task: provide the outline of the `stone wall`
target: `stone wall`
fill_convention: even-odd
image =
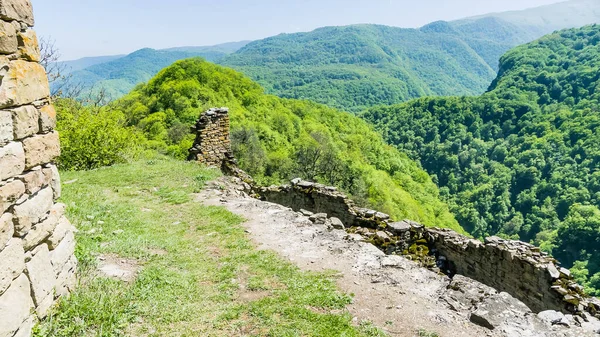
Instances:
[[[297,211],[304,210],[316,213],[325,213],[329,216],[339,219],[352,235],[360,235],[389,254],[397,254],[421,261],[427,267],[451,275],[459,274],[471,278],[496,289],[510,294],[524,303],[534,312],[553,310],[582,315],[590,314],[600,319],[600,300],[586,296],[583,292],[583,288],[574,281],[567,269],[561,268],[559,262],[533,245],[518,241],[505,240],[495,237],[488,238],[484,243],[446,229],[429,228],[412,221],[393,222],[388,215],[376,211],[356,207],[352,201],[334,188],[315,183],[295,179],[288,185],[254,189],[262,199],[289,207]]]
[[[74,256],[75,241],[72,226],[65,217],[65,205],[54,203],[61,193],[59,173],[53,161],[60,153],[58,134],[54,130],[56,122],[56,113],[50,101],[49,85],[44,69],[39,63],[40,53],[35,32],[31,28],[34,22],[31,3],[27,0],[1,0],[0,5],[0,337],[29,336],[33,325],[37,319],[44,318],[58,297],[69,292],[75,282],[75,271],[77,262]]]
[[[188,160],[192,160],[208,166],[222,167],[224,161],[232,158],[231,153],[231,146],[229,133],[230,127],[230,122],[227,108],[213,108],[201,114],[195,126],[191,129],[196,135],[196,139],[193,147],[188,151],[190,152]]]

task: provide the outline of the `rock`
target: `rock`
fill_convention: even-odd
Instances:
[[[309,218],[310,221],[316,224],[325,224],[327,220],[327,214],[325,213],[316,213],[318,214],[314,214],[311,216]]]
[[[295,185],[301,188],[309,188],[314,186],[315,184],[311,182],[305,181],[301,181],[295,184]]]
[[[387,229],[389,229],[393,234],[397,235],[401,235],[410,231],[411,227],[412,226],[408,223],[404,221],[399,221],[401,222],[396,222],[387,224]]]
[[[64,215],[66,206],[63,204],[56,204],[53,205],[47,218],[33,227],[25,237],[24,236],[23,242],[25,251],[29,251],[37,246],[45,240],[50,237],[53,232],[59,223],[59,221]]]
[[[551,310],[547,310],[547,311],[540,312],[537,316],[545,323],[551,325],[562,325],[569,326],[568,322],[564,314],[563,313]]]
[[[0,111],[0,147],[8,143],[14,139],[13,132],[12,117],[12,113],[9,111]]]
[[[14,233],[13,217],[11,213],[5,213],[0,216],[0,252],[4,249],[6,245],[12,237]]]
[[[19,180],[15,180],[0,187],[0,213],[4,212],[18,200],[22,197],[25,192],[25,185]]]
[[[302,208],[299,212],[303,215],[306,216],[310,217],[310,216],[314,215],[314,213],[303,209]]]
[[[24,32],[20,32],[17,37],[18,37],[18,42],[19,50],[21,58],[34,62],[39,62],[41,58],[40,51],[38,45],[38,41],[37,36],[34,30],[30,29]]]
[[[363,236],[359,234],[348,234],[346,238],[346,239],[350,241],[365,242],[365,240]]]
[[[65,236],[58,246],[54,250],[50,252],[50,258],[56,275],[58,275],[74,254],[75,246],[75,240],[73,232],[69,230]]]
[[[46,133],[50,132],[56,128],[57,117],[55,109],[52,105],[45,105],[40,108],[40,130],[42,133]]]
[[[392,255],[387,255],[381,259],[381,266],[384,267],[388,267],[404,269],[407,263],[406,259],[400,256]]]
[[[21,143],[17,142],[12,142],[0,148],[0,181],[10,178],[22,173],[25,168],[25,155],[23,147]]]
[[[34,106],[30,105],[26,105],[12,110],[13,123],[14,133],[14,139],[22,139],[30,136],[35,134],[39,132],[39,112]]]
[[[470,314],[470,318],[471,322],[487,328],[493,330],[501,326],[513,317],[519,317],[532,312],[524,304],[506,293],[503,292],[493,296],[486,298],[478,305],[476,310]]]
[[[39,318],[44,318],[53,302],[53,292],[55,287],[56,275],[51,264],[49,252],[47,245],[40,245],[33,256],[30,261],[26,263],[26,272],[29,278],[31,285],[33,298]]]
[[[35,317],[31,316],[23,323],[17,332],[13,337],[31,337],[31,332],[36,322]]]
[[[10,285],[12,281],[18,277],[23,271],[25,267],[24,260],[25,262],[25,253],[20,239],[15,239],[10,240],[4,249],[0,253],[0,260],[3,266],[0,270],[0,294],[4,292]]]
[[[574,305],[576,306],[579,305],[580,300],[576,297],[571,295],[566,295],[563,299],[563,301]]]
[[[559,270],[561,274],[561,276],[563,276],[567,278],[571,278],[571,274],[569,270],[565,268],[560,268],[560,270]]]
[[[332,227],[336,229],[340,229],[343,230],[346,228],[340,219],[335,217],[331,217],[330,219]]]
[[[559,279],[560,277],[560,273],[553,263],[549,263],[547,267],[547,269],[550,275],[553,279]]]
[[[25,165],[27,169],[43,164],[51,162],[60,155],[60,145],[57,131],[42,135],[38,135],[28,138],[23,141],[23,146],[25,153]]]
[[[67,218],[63,216],[59,220],[58,224],[54,230],[52,234],[47,240],[48,245],[50,250],[56,249],[67,233],[73,231],[73,227]]]
[[[58,169],[56,165],[51,165],[50,167],[51,177],[50,184],[53,191],[54,199],[55,200],[59,199],[61,196],[62,192],[60,175]]]
[[[18,176],[18,179],[22,181],[24,184],[26,192],[31,195],[36,193],[44,187],[49,185],[52,177],[50,170],[45,170],[39,169],[37,170],[33,170],[23,175]]]
[[[46,217],[46,213],[49,211],[53,204],[53,193],[51,189],[47,187],[39,192],[23,203],[14,207],[13,216],[14,214],[15,233],[19,236],[23,236],[29,232],[34,224],[36,224]]]
[[[59,273],[56,282],[55,289],[55,293],[57,297],[65,296],[69,294],[69,292],[73,290],[77,284],[76,275],[77,260],[75,256],[72,256]]]
[[[2,0],[0,3],[0,18],[9,21],[16,20],[24,23],[31,27],[34,25],[33,9],[30,1],[26,0]]]
[[[375,237],[380,240],[384,242],[390,242],[391,240],[390,236],[386,233],[382,231],[378,231],[375,233]]]
[[[27,320],[33,307],[32,300],[30,294],[31,293],[29,280],[25,274],[21,274],[4,293],[0,295],[0,336],[13,336],[16,331],[21,327],[23,322]]]
[[[50,96],[49,85],[44,68],[39,63],[30,62],[19,60],[8,62],[4,59],[0,64],[3,69],[1,75],[3,75],[3,79],[0,85],[0,108],[25,105],[45,98]],[[5,70],[7,66],[9,70]]]
[[[4,21],[0,21],[0,54],[12,54],[16,52],[18,47],[17,36],[17,32],[14,26],[10,23]]]

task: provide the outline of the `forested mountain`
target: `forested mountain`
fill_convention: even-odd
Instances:
[[[589,23],[600,22],[600,0],[572,0],[567,2],[522,11],[493,14],[451,22],[435,22],[418,29],[410,29],[373,25],[360,25],[341,27],[324,27],[308,33],[285,34],[253,42],[247,45],[247,41],[210,47],[184,47],[158,51],[144,50],[112,62],[96,65],[74,74],[73,83],[106,88],[114,99],[122,96],[137,84],[147,81],[161,69],[178,59],[190,56],[200,56],[243,72],[264,87],[268,93],[287,98],[306,98],[348,111],[357,112],[374,105],[399,103],[413,98],[435,95],[474,95],[483,93],[495,77],[499,58],[511,48],[533,40],[556,29],[577,27]],[[176,56],[170,52],[183,52]],[[120,71],[114,71],[115,65],[119,67]]]
[[[211,107],[227,106],[231,109],[232,139],[234,151],[241,167],[263,184],[286,182],[297,176],[334,185],[348,192],[360,202],[389,213],[399,219],[410,218],[462,231],[444,203],[439,200],[437,188],[429,176],[404,154],[389,145],[364,121],[354,115],[311,102],[285,99],[265,94],[260,86],[236,71],[212,64],[197,58],[177,62],[161,72],[147,84],[137,88],[128,95],[113,103],[111,109],[123,113],[128,124],[141,130],[152,148],[184,159],[195,138],[189,129],[198,117],[199,112]]]
[[[235,51],[247,43],[243,42],[229,43],[213,46],[203,47],[183,47],[160,50],[156,50],[148,48],[139,50],[123,57],[110,57],[110,62],[96,63],[83,69],[73,71],[68,79],[68,85],[79,86],[84,88],[97,90],[101,88],[105,89],[110,98],[115,99],[124,95],[130,91],[138,84],[148,81],[162,69],[179,60],[199,56],[210,61],[218,61],[230,53]],[[67,65],[73,65],[77,66],[83,62],[96,62],[96,57],[67,62]],[[53,87],[59,87],[65,84],[57,81]],[[84,95],[88,94],[86,89]]]
[[[84,69],[91,66],[109,62],[123,57],[126,55],[110,55],[108,56],[86,57],[79,59],[75,60],[65,61],[58,62],[63,69],[68,73]]]
[[[387,140],[416,160],[431,174],[461,225],[476,237],[498,235],[535,242],[567,264],[591,293],[600,294],[600,146],[600,25],[595,25],[577,29],[560,31],[529,44],[514,49],[501,58],[499,75],[486,94],[478,97],[456,97],[424,98],[389,107],[372,108],[363,117],[382,131]]]

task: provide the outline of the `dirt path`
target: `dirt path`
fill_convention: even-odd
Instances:
[[[209,184],[205,190],[197,196],[197,201],[209,205],[222,206],[248,220],[243,224],[259,249],[272,250],[296,264],[300,269],[314,271],[338,271],[338,284],[341,290],[354,295],[354,301],[348,308],[356,323],[369,320],[392,336],[431,336],[425,333],[418,335],[420,330],[446,337],[512,336],[571,336],[571,332],[541,332],[548,327],[539,326],[535,314],[521,315],[515,310],[509,324],[491,331],[469,321],[469,310],[458,309],[484,298],[481,292],[494,290],[480,284],[462,291],[459,296],[448,298],[450,279],[432,272],[402,257],[386,255],[371,244],[355,240],[343,230],[334,230],[325,225],[313,224],[308,217],[282,206],[249,198],[227,179],[223,178]],[[578,334],[574,336],[588,336]]]

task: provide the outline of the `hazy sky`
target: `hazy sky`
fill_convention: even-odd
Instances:
[[[419,27],[435,20],[450,20],[491,12],[522,9],[557,2],[561,0],[260,0],[40,0],[32,0],[36,21],[37,35],[54,39],[65,60],[89,56],[124,54],[144,47],[159,48],[210,45],[233,41],[258,39],[278,34],[312,30],[324,26],[364,23],[375,23],[403,27]]]

